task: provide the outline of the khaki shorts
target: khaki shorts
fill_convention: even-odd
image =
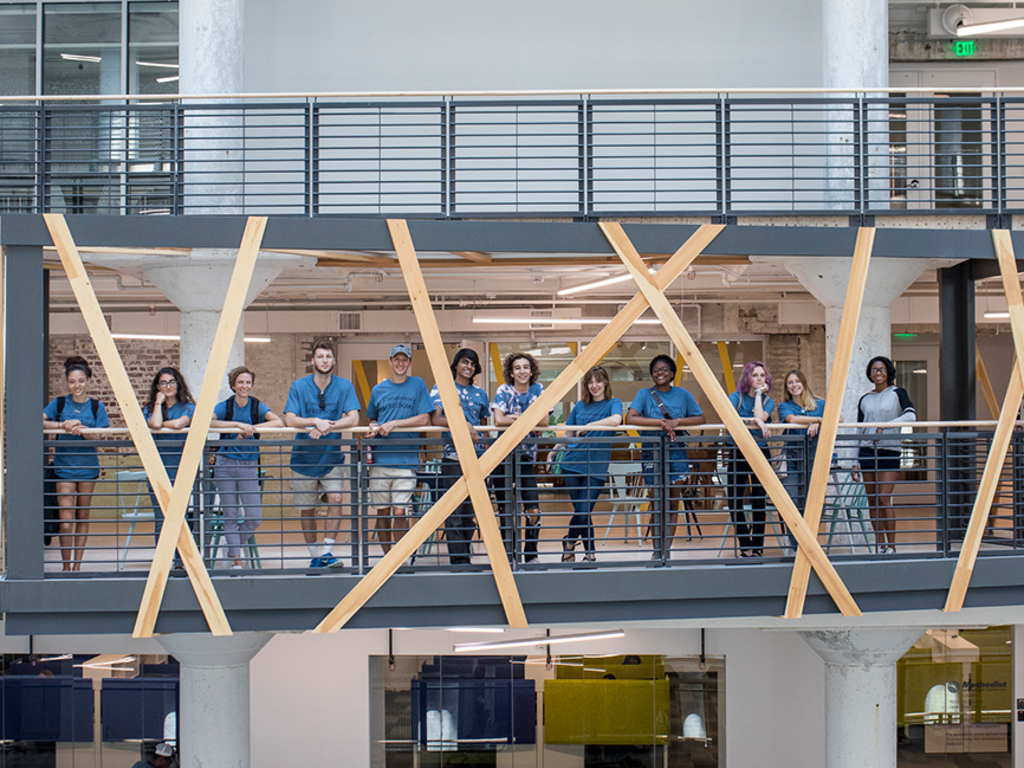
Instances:
[[[293,472],[290,481],[294,505],[300,509],[311,509],[318,506],[321,495],[325,493],[343,494],[345,482],[348,478],[345,465],[338,465],[333,468],[325,475],[321,477],[311,477]]]
[[[375,508],[396,507],[409,508],[417,482],[415,471],[404,467],[394,467],[383,465],[373,465],[369,471],[370,505]]]

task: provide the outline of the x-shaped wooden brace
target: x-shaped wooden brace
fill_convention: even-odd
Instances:
[[[201,608],[213,635],[231,635],[231,628],[190,531],[184,526],[185,516],[231,345],[235,335],[267,222],[265,217],[250,217],[245,231],[208,361],[191,426],[185,442],[175,482],[172,486],[92,287],[76,246],[62,214],[45,214],[45,220],[139,455],[165,519],[147,581],[133,633],[133,637],[149,637],[153,635],[175,548],[179,551]]]
[[[994,249],[999,265],[1008,305],[1016,358],[985,466],[944,609],[948,612],[957,612],[962,608],[1002,471],[1024,392],[1024,298],[1021,291],[1010,232],[1006,230],[993,230],[992,235]]]
[[[648,307],[648,300],[639,292],[594,338],[584,351],[567,366],[513,425],[500,435],[476,462],[478,470],[483,477],[490,474],[539,421],[618,340]],[[318,633],[335,632],[346,624],[354,615],[463,501],[469,492],[469,484],[465,477],[459,479],[322,621],[314,631]],[[659,271],[654,279],[656,291],[664,291],[723,229],[723,225],[702,225]],[[474,498],[474,509],[478,519],[488,514],[492,517],[491,525],[496,526],[490,504],[478,505]],[[502,546],[493,555],[489,544],[488,551],[497,579],[499,566],[494,563],[507,558]],[[468,457],[475,459],[475,451],[470,444],[467,453],[459,449],[460,463]],[[456,407],[444,406],[448,419],[462,411],[456,400]],[[395,226],[399,222],[389,222],[393,236],[404,228]],[[405,259],[415,258],[410,242]],[[506,602],[506,616],[511,625],[517,617],[509,614]],[[409,281],[409,275],[403,262],[403,272]],[[513,593],[502,595],[503,601]],[[446,377],[436,376],[439,383]],[[442,349],[439,359],[445,360]],[[426,301],[425,291],[420,300]]]
[[[600,223],[600,227],[631,274],[666,331],[679,350],[694,376],[773,502],[843,615],[848,616],[860,615],[860,611],[846,587],[818,543],[816,535],[799,513],[789,495],[735,409],[712,371],[663,293],[649,274],[645,265],[620,225],[616,223]]]

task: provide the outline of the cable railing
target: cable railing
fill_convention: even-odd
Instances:
[[[515,570],[689,566],[752,558],[754,563],[794,557],[796,545],[778,511],[721,425],[705,425],[671,439],[661,430],[629,426],[608,430],[613,436],[574,436],[563,427],[527,438],[487,479],[504,549]],[[438,427],[389,437],[387,447],[407,454],[402,464],[386,459],[381,440],[366,440],[358,429],[346,432],[336,444],[339,471],[314,491],[296,486],[291,454],[294,429],[265,429],[259,444],[258,482],[237,497],[217,473],[218,438],[208,440],[199,475],[194,481],[186,520],[205,561],[216,577],[314,571],[364,574],[443,494],[462,473]],[[843,425],[831,463],[818,540],[832,559],[956,558],[967,527],[992,438],[992,422],[919,423],[895,436],[862,435]],[[143,578],[149,571],[161,515],[135,448],[122,429],[105,429],[76,445],[99,448],[100,475],[85,504],[49,473],[45,497],[45,576],[101,574]],[[467,500],[401,569],[412,572],[461,572],[490,568],[471,507]],[[1024,550],[1024,429],[1013,434],[979,556]],[[799,510],[805,505],[816,447],[803,430],[776,427],[763,449]],[[481,451],[494,439],[485,427]]]
[[[948,88],[941,96],[914,91],[849,93],[793,89],[762,92],[623,92],[508,94],[304,95],[139,99],[0,99],[0,213],[167,214],[465,218],[510,215],[575,217],[701,215],[723,220],[743,215],[881,215],[962,211],[994,215],[1024,212],[1024,96],[1016,90],[976,92]]]

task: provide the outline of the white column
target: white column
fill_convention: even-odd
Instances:
[[[180,768],[250,768],[250,661],[271,638],[271,634],[244,633],[226,637],[217,637],[207,634],[172,634],[159,637],[159,641],[180,664],[180,711],[178,715]]]
[[[147,279],[180,309],[180,369],[193,395],[197,395],[203,379],[237,256],[237,249],[194,249],[190,254],[178,256],[139,256],[128,254],[87,253],[82,256],[88,262]],[[246,307],[287,267],[312,266],[316,260],[310,257],[261,252],[245,300]],[[244,321],[239,325],[229,358],[226,371],[244,363]],[[226,398],[230,392],[226,379],[221,383],[220,398]]]
[[[825,701],[826,765],[830,768],[895,768],[897,759],[897,704],[896,663],[921,635],[922,629],[894,629],[835,631],[808,631],[798,633],[825,661]]]
[[[876,355],[891,357],[891,329],[890,306],[932,263],[927,259],[873,259],[870,264],[862,307],[849,372],[833,372],[832,367],[852,264],[852,258],[803,258],[789,259],[784,262],[786,268],[826,309],[826,372],[829,377],[834,374],[847,376],[842,413],[844,421],[855,421],[857,402],[862,394],[874,387],[865,376],[867,362]]]

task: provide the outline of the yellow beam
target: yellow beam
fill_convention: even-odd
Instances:
[[[817,534],[825,500],[831,463],[843,401],[846,379],[845,373],[850,367],[858,322],[861,310],[875,234],[875,228],[861,228],[858,233],[835,353],[826,401],[806,503],[805,518],[809,530]],[[811,564],[801,548],[797,554],[792,575],[785,617],[798,619],[803,613]]]
[[[735,391],[736,387],[735,378],[728,350],[728,344],[723,341],[718,341],[717,345],[721,362],[723,369],[723,378],[726,391],[731,392]]]
[[[474,263],[488,265],[493,263],[493,258],[480,252],[464,251],[452,251],[453,254]]]
[[[619,223],[601,222],[599,226],[633,276],[636,283],[673,341],[688,363],[691,371],[729,431],[734,440],[796,538],[801,548],[805,550],[821,581],[845,616],[861,615],[857,605],[800,514],[749,431],[729,401],[728,397],[663,293],[651,279],[643,262]]]
[[[532,428],[618,340],[631,325],[649,306],[643,294],[636,294],[612,321],[602,329],[584,351],[561,372],[555,380],[512,426],[499,436],[479,459],[483,474],[490,474]],[[444,521],[468,495],[468,485],[465,478],[460,478],[329,614],[315,629],[315,633],[334,632],[344,626],[401,565]],[[655,282],[661,291],[668,286],[723,229],[723,225],[702,225],[656,275]]]

